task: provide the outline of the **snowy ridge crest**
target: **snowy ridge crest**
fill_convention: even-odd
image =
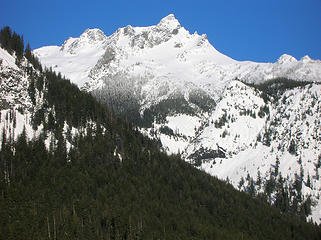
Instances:
[[[287,54],[283,54],[278,60],[277,62],[280,64],[293,63],[297,62],[297,59],[292,56]]]
[[[77,52],[82,50],[82,48],[91,47],[99,47],[99,45],[103,45],[107,38],[104,34],[100,29],[86,29],[80,36],[79,38],[68,38],[63,44],[60,49],[60,51],[64,52],[65,51],[71,54],[77,54]]]
[[[86,83],[85,89],[94,90],[103,86],[102,77],[120,72],[124,72],[136,79],[137,75],[148,79],[150,75],[165,78],[169,77],[175,81],[193,82],[199,85],[209,84],[213,88],[209,91],[223,90],[232,79],[239,79],[245,82],[260,83],[273,78],[284,77],[304,81],[320,82],[321,72],[321,61],[313,60],[307,56],[299,60],[287,54],[282,55],[276,63],[257,63],[248,61],[242,62],[236,61],[220,53],[209,43],[205,34],[200,35],[196,32],[192,35],[181,25],[174,15],[170,14],[162,19],[157,25],[146,27],[134,27],[130,25],[119,29],[108,38],[100,29],[88,29],[78,38],[70,38],[60,47],[54,46],[41,48],[34,51],[46,66],[54,68],[64,74],[81,88]],[[70,55],[76,56],[73,59]]]
[[[169,14],[169,15],[165,17],[158,23],[157,27],[160,28],[166,28],[173,31],[174,30],[180,28],[181,26],[179,22],[175,17],[174,14]]]

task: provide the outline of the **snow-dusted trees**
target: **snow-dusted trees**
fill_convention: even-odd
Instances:
[[[294,140],[295,139],[291,139],[288,150],[290,154],[296,155],[297,153],[297,149],[296,144]]]

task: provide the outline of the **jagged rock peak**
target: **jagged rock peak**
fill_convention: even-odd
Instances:
[[[181,27],[180,23],[179,22],[175,17],[174,14],[169,14],[169,15],[165,17],[159,22],[157,26],[160,27],[165,27],[171,29],[177,29]]]
[[[123,34],[126,35],[131,35],[129,36],[135,35],[135,31],[133,27],[130,25],[125,26],[127,27],[122,28]],[[121,31],[120,30],[120,28],[119,31],[118,29],[116,33]]]
[[[97,28],[92,28],[94,29],[86,29],[80,36],[80,38],[87,38],[93,41],[101,41],[107,38],[102,30],[101,30]]]
[[[297,62],[297,59],[292,56],[287,54],[283,54],[278,60],[278,63],[282,64],[289,63]]]
[[[300,59],[302,60],[300,61],[305,62],[309,62],[313,60],[307,55],[306,55]]]
[[[60,49],[62,51],[66,51],[70,53],[70,54],[74,54],[78,51],[86,46],[99,46],[103,45],[108,38],[109,37],[105,36],[104,32],[97,28],[93,28],[95,29],[87,29],[81,34],[79,38],[68,38],[63,44]]]

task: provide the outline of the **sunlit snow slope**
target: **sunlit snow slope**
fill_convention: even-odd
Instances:
[[[78,85],[81,86],[90,79],[88,76],[91,69],[92,69],[104,52],[105,50],[107,38],[101,30],[97,29],[88,29],[78,38],[69,38],[64,42],[62,46],[47,46],[40,49],[34,51],[34,53],[40,58],[42,63],[49,68],[50,67],[55,71],[63,73],[64,75]]]
[[[147,78],[148,82],[169,81],[179,85],[183,85],[188,82],[199,84],[219,85],[234,78],[249,82],[258,82],[277,77],[283,77],[294,78],[299,80],[318,81],[321,73],[319,60],[313,60],[306,56],[299,61],[287,54],[282,55],[276,63],[257,63],[248,61],[238,62],[220,53],[208,42],[206,35],[190,34],[177,20],[172,14],[164,18],[156,25],[148,27],[135,27],[129,26],[119,29],[107,38],[100,29],[88,29],[78,38],[70,38],[61,46],[50,46],[37,49],[34,52],[46,66],[61,72],[81,87],[86,83],[86,87],[91,90],[103,85],[101,77],[110,76],[120,72],[126,73],[130,78],[138,77]]]
[[[240,186],[241,178],[245,179],[249,175],[254,181],[256,191],[262,192],[271,176],[276,179],[282,176],[284,182],[290,186],[294,186],[297,179],[302,182],[302,193],[304,200],[311,196],[315,205],[312,209],[312,216],[315,221],[320,222],[321,212],[321,202],[320,198],[321,184],[319,176],[320,172],[321,150],[321,84],[308,84],[304,86],[287,89],[276,98],[264,102],[261,92],[238,81],[232,81],[230,85],[225,89],[223,98],[212,113],[200,133],[188,146],[184,152],[185,159],[195,164],[200,168],[211,174],[223,179],[228,179],[235,187],[247,190],[249,180]],[[259,175],[263,179],[261,183],[257,180]],[[276,196],[272,194],[272,203]]]

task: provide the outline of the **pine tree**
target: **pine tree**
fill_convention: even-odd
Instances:
[[[13,32],[13,34],[11,29],[7,26],[3,28],[2,28],[0,32],[0,46],[5,49],[11,54],[13,54],[15,51],[16,56],[16,60],[18,64],[23,56],[24,46],[23,36],[18,35],[16,32]]]
[[[253,178],[251,178],[249,183],[248,192],[251,197],[255,197],[256,195],[256,191],[254,183]]]
[[[301,181],[303,181],[304,175],[304,170],[301,162],[300,167],[300,177]]]
[[[290,154],[294,155],[298,154],[296,152],[296,144],[293,138],[290,142],[290,144],[288,150]]]
[[[241,190],[241,189],[244,185],[245,182],[243,177],[241,177],[241,178],[238,185],[238,189]]]
[[[0,32],[0,43],[1,47],[5,49],[10,53],[12,53],[12,44],[11,40],[12,36],[12,32],[10,28],[11,27],[5,26],[7,27],[2,28]]]
[[[262,179],[260,171],[258,169],[257,175],[256,184],[258,187],[258,189],[261,189]]]
[[[308,173],[307,183],[307,187],[312,188],[311,185],[310,175]]]
[[[321,166],[321,153],[318,158],[317,167],[318,168],[320,168]]]
[[[276,159],[275,166],[275,170],[274,175],[277,176],[278,176],[279,170],[279,166],[280,162],[278,156]]]
[[[32,55],[30,45],[31,44],[27,43],[25,51],[25,56],[30,62],[32,58]]]

